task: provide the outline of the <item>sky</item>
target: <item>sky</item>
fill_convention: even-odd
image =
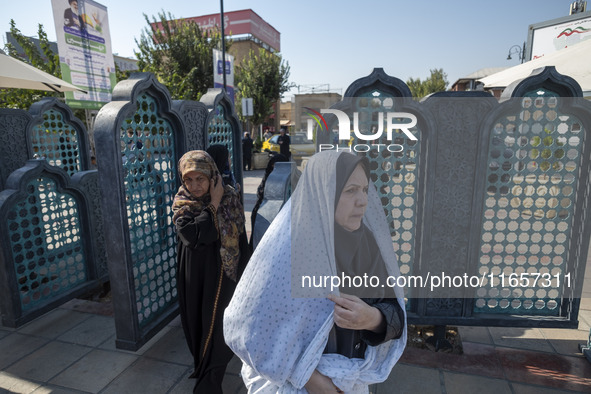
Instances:
[[[505,60],[512,45],[521,46],[527,39],[528,25],[569,15],[570,0],[444,0],[403,1],[399,0],[334,1],[320,0],[275,1],[263,0],[239,1],[224,0],[224,12],[250,8],[281,33],[281,55],[289,64],[291,71],[289,80],[304,90],[312,85],[328,85],[331,90],[342,94],[353,81],[370,74],[374,67],[382,67],[386,73],[406,82],[410,78],[427,79],[431,69],[442,68],[447,75],[449,87],[458,79],[482,68],[519,65],[518,55],[512,54],[512,60]],[[120,56],[134,57],[135,43],[147,25],[143,14],[153,16],[163,10],[178,18],[220,13],[220,1],[186,0],[101,0],[97,2],[107,7],[113,51]],[[50,0],[0,0],[0,45],[4,46],[10,26],[10,19],[14,19],[17,28],[26,36],[36,36],[39,24],[43,25],[50,40],[57,40]],[[299,92],[297,87],[286,93],[285,98]]]

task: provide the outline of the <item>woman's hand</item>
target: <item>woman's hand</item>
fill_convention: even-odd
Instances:
[[[210,186],[209,190],[211,198],[211,202],[217,210],[221,201],[224,192],[223,183],[221,176],[218,173],[217,178],[212,178],[210,181]]]
[[[358,297],[341,293],[341,297],[332,294],[327,297],[335,303],[334,310],[334,321],[336,325],[342,328],[360,330],[368,330],[379,333],[385,331],[385,320],[381,312],[376,308],[369,305]]]
[[[336,387],[330,378],[326,376],[321,374],[315,369],[309,380],[306,384],[305,388],[310,394],[339,393],[344,393],[337,386]]]

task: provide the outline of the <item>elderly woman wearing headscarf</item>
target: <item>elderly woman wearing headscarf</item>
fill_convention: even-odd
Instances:
[[[174,222],[179,240],[177,253],[178,271],[178,288],[181,320],[188,346],[194,358],[195,369],[191,377],[197,379],[194,390],[197,393],[222,393],[221,384],[228,363],[232,356],[232,352],[224,342],[222,324],[223,313],[231,298],[239,278],[249,258],[247,239],[244,229],[244,215],[239,196],[232,187],[223,185],[222,179],[212,158],[205,151],[189,151],[181,158],[178,166],[182,182],[173,202]]]
[[[250,393],[285,393],[328,392],[367,393],[369,384],[385,381],[406,346],[406,328],[403,295],[401,288],[347,286],[332,288],[333,281],[322,284],[305,282],[304,278],[334,278],[346,276],[379,277],[381,285],[386,283],[385,276],[400,276],[387,222],[375,187],[369,183],[367,160],[348,153],[325,151],[317,154],[310,160],[290,200],[274,220],[256,249],[224,317],[224,335],[229,346],[243,361],[242,376]]]

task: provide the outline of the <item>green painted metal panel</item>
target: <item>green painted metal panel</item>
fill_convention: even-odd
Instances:
[[[507,114],[498,119],[490,136],[486,190],[483,211],[478,273],[485,278],[485,286],[479,289],[475,298],[474,313],[532,314],[550,316],[559,316],[565,286],[572,287],[574,283],[570,272],[566,270],[570,242],[575,237],[572,230],[575,205],[574,194],[578,187],[585,131],[581,122],[574,116],[561,112],[559,105],[561,98],[546,90],[539,89],[522,97],[520,112]]]
[[[149,94],[140,94],[137,99],[137,112],[123,121],[120,132],[129,233],[138,319],[141,328],[158,316],[160,311],[169,307],[177,301],[176,280],[176,242],[171,207],[176,191],[177,173],[176,156],[173,131],[169,122],[158,115],[157,102]]]
[[[28,194],[26,199],[18,202],[8,211],[7,224],[10,234],[10,245],[22,311],[27,312],[45,304],[88,280],[87,266],[81,228],[78,202],[71,194],[59,191],[54,180],[47,178],[39,178],[28,183],[26,189]]]

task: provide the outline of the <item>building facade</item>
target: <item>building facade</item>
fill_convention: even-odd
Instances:
[[[235,63],[238,64],[247,56],[250,50],[258,51],[260,47],[272,53],[280,52],[280,33],[272,26],[251,9],[245,9],[243,10],[224,12],[224,32],[226,39],[232,40],[232,45],[227,52],[235,57]],[[181,20],[194,22],[204,31],[208,31],[216,29],[221,30],[221,18],[219,13],[185,18]]]
[[[452,84],[451,91],[466,91],[483,90],[483,84],[478,81],[483,78],[504,70],[508,67],[491,67],[487,68],[480,69],[472,73],[467,76],[460,78]],[[503,89],[490,89],[491,93],[498,99],[501,94]]]
[[[328,93],[321,93],[299,94],[294,95],[293,104],[293,118],[295,131],[305,131],[307,127],[307,119],[312,119],[310,116],[306,115],[305,107],[318,111],[321,109],[328,109],[334,104],[341,100],[342,96],[337,93],[326,92]]]

